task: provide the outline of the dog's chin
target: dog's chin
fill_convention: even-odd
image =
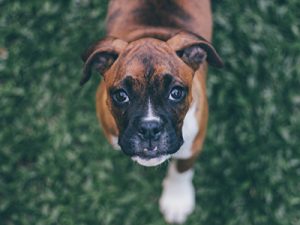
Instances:
[[[132,157],[132,160],[143,166],[148,167],[153,167],[161,164],[171,157],[171,155],[162,155],[154,158],[146,159],[148,158],[143,158],[139,156],[136,156]]]

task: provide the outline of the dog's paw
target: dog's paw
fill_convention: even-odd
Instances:
[[[192,182],[192,171],[188,171],[182,174],[172,171],[172,168],[170,168],[168,176],[165,179],[163,183],[163,192],[159,202],[160,206],[160,210],[164,216],[166,221],[169,223],[175,223],[180,224],[185,222],[187,218],[193,211],[195,207],[195,191]]]

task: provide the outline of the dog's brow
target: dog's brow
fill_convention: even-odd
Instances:
[[[143,92],[143,88],[142,88],[143,86],[140,80],[133,77],[134,76],[128,75],[127,75],[121,83],[121,87],[126,89],[129,93],[133,94],[139,92],[137,93],[141,93]]]
[[[163,82],[164,88],[168,88],[172,82],[174,80],[172,75],[168,74],[164,74],[163,77]]]
[[[131,91],[133,86],[136,81],[132,76],[128,75],[129,76],[125,76],[127,77],[123,80],[122,85],[126,87],[125,88],[129,90],[130,91]]]
[[[132,85],[132,84],[134,81],[133,82],[134,78],[132,77],[133,76],[127,75],[123,81],[125,85]]]

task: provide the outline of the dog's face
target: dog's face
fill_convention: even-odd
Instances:
[[[115,63],[111,71],[105,75],[105,79],[108,89],[108,98],[107,103],[110,108],[119,129],[119,144],[124,152],[131,157],[139,158],[147,160],[155,158],[157,159],[175,153],[183,143],[182,134],[181,130],[184,117],[189,107],[191,100],[190,89],[193,76],[193,71],[181,61],[172,49],[164,42],[154,39],[142,39],[129,44]]]
[[[119,130],[119,144],[123,152],[130,156],[141,164],[146,165],[156,165],[167,159],[170,155],[178,151],[183,142],[182,131],[183,120],[190,106],[192,99],[191,91],[193,76],[196,69],[204,62],[208,55],[206,51],[202,47],[195,45],[188,45],[187,47],[176,49],[175,45],[180,45],[179,41],[175,39],[165,42],[157,39],[149,38],[144,38],[128,44],[119,40],[114,40],[110,45],[106,44],[100,46],[91,52],[86,60],[86,69],[85,74],[90,76],[90,67],[93,65],[103,74],[108,93],[107,104],[114,118]],[[110,50],[100,49],[104,47],[110,46]]]

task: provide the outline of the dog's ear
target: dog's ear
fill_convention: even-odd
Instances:
[[[82,53],[82,60],[85,62],[84,67],[83,76],[80,82],[81,86],[87,82],[90,78],[92,73],[92,69],[95,68],[96,71],[103,75],[112,65],[116,60],[120,54],[126,47],[128,43],[122,40],[116,38],[110,37],[108,37],[98,42],[87,50],[83,55]]]
[[[192,69],[197,70],[201,64],[206,60],[209,64],[215,67],[219,68],[223,67],[223,63],[220,57],[213,46],[208,41],[201,37],[195,34],[184,32],[179,32],[167,41],[168,44],[184,62],[192,68]]]

